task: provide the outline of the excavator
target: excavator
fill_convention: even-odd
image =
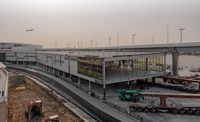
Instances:
[[[26,108],[25,112],[25,116],[27,120],[31,120],[34,116],[38,115],[43,116],[44,115],[42,111],[42,101],[40,100],[36,101],[32,102],[34,101],[30,101]]]
[[[128,101],[139,102],[140,99],[144,99],[144,96],[141,95],[141,91],[139,90],[130,90],[122,89],[118,89],[118,98],[119,98],[123,101]]]

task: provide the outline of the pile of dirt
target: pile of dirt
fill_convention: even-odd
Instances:
[[[32,101],[41,100],[43,104],[42,110],[43,109],[44,114],[43,118],[42,116],[36,116],[30,121],[35,122],[40,122],[45,119],[48,118],[53,115],[59,115],[61,122],[80,122],[82,121],[78,116],[73,113],[68,109],[61,103],[56,100],[53,96],[48,93],[35,83],[29,80],[31,83],[30,85],[26,85],[26,89],[22,91],[16,91],[16,88],[14,87],[9,87],[8,90],[8,122],[26,122],[25,113],[25,108],[29,101]]]

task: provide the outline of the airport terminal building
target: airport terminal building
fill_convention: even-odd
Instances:
[[[103,85],[105,87],[106,84],[110,84],[135,80],[140,79],[149,78],[159,76],[165,75],[166,63],[166,54],[158,52],[130,52],[110,51],[110,52],[102,50],[103,51],[89,51],[75,50],[71,49],[64,51],[52,51],[44,50],[38,45],[28,45],[28,47],[33,46],[33,47],[27,49],[23,47],[17,47],[16,46],[17,50],[11,48],[9,49],[4,49],[0,42],[0,47],[2,47],[1,52],[1,58],[5,57],[4,61],[6,64],[25,65],[37,66],[41,70],[52,73],[58,76],[67,77],[71,78],[72,77],[76,77],[77,79],[81,78],[95,83]],[[15,45],[14,43],[9,45]]]

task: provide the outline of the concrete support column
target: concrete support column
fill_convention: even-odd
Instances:
[[[44,72],[48,71],[47,70],[47,66],[45,64],[44,66]]]
[[[106,78],[105,71],[105,67],[106,69],[105,63],[106,63],[103,59],[102,64],[103,62],[102,66],[103,70],[102,68],[103,72],[103,98],[105,101],[106,97],[106,80],[105,76]],[[120,66],[121,68],[121,65]]]
[[[165,78],[163,78],[164,83],[168,82],[167,81],[167,79]]]
[[[43,72],[45,69],[43,64],[42,67]]]
[[[78,87],[80,88],[81,87],[80,78],[79,76],[78,78]]]
[[[148,58],[146,58],[146,71],[148,71]]]
[[[106,97],[106,85],[104,83],[103,88],[103,98],[105,101]]]
[[[134,84],[137,84],[137,80],[134,80]]]
[[[91,93],[91,81],[88,82],[88,86],[89,96]]]
[[[166,74],[166,68],[167,70],[166,63],[166,52],[164,55],[164,67],[163,68],[165,69],[163,69],[165,72]]]
[[[64,71],[62,77],[65,78],[65,73]]]
[[[127,85],[131,84],[130,83],[129,77],[128,80]]]
[[[60,71],[58,69],[57,74],[59,78],[60,76]]]
[[[166,106],[166,97],[160,97],[160,106]]]
[[[178,74],[178,64],[179,52],[173,52],[172,55],[172,68],[173,72],[172,70],[174,76],[177,76]]]
[[[152,82],[155,83],[156,79],[155,81],[155,77],[152,77]]]
[[[55,72],[53,67],[52,70],[53,76]]]

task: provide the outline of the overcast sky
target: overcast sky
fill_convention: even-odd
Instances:
[[[95,46],[95,39],[97,42],[97,46],[108,46],[108,38],[111,37],[111,45],[117,45],[117,33],[119,33],[119,45],[128,45],[132,44],[132,39],[131,34],[135,32],[135,44],[152,44],[152,35],[154,38],[154,43],[166,43],[167,37],[167,25],[169,28],[169,41],[172,43],[176,43],[180,41],[180,32],[177,30],[182,27],[187,28],[183,32],[183,42],[196,42],[200,41],[200,0],[0,0],[0,42],[20,42],[37,44],[41,44],[45,47],[55,47],[55,42],[57,42],[57,47],[66,47],[70,45],[71,47],[78,46],[78,41],[82,41],[83,47],[91,47],[91,40],[93,40],[93,46]],[[29,29],[34,27],[34,31],[30,32],[25,32],[25,29]]]

